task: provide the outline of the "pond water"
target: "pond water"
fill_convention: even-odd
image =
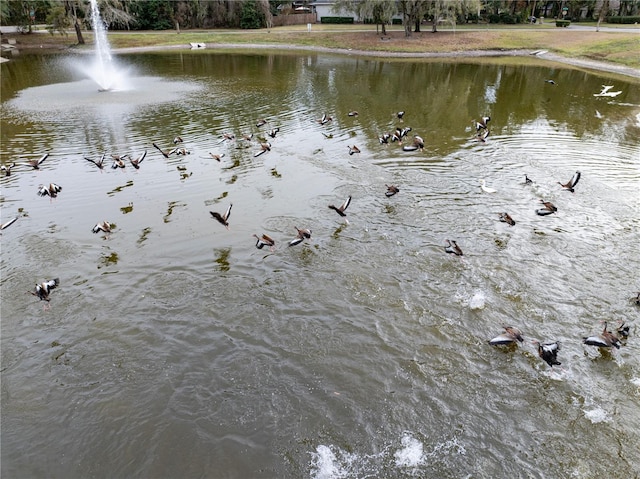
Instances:
[[[640,309],[629,300],[640,290],[640,90],[638,80],[571,68],[538,60],[448,61],[379,60],[337,55],[198,51],[122,55],[130,80],[127,90],[99,93],[94,85],[70,72],[69,57],[24,55],[2,65],[2,165],[50,154],[38,171],[19,164],[1,179],[1,222],[19,216],[1,235],[2,475],[9,477],[81,477],[356,478],[637,477],[640,473]],[[582,337],[602,330],[602,320],[631,324],[631,334],[619,351],[603,351],[582,344]],[[380,144],[378,137],[400,127],[424,138],[425,149],[406,153],[398,143]],[[487,341],[509,324],[521,328],[526,342],[511,348],[491,347]],[[560,341],[559,366],[552,369],[537,356],[532,340]],[[48,308],[29,293],[36,283],[59,277]],[[111,169],[111,155],[140,155],[148,151],[139,168]],[[190,154],[164,157],[152,144],[170,150],[177,135]],[[476,141],[474,121],[490,114],[487,142]],[[57,198],[38,197],[38,185],[54,183],[63,187]],[[312,238],[289,248],[297,227],[312,229]],[[256,249],[254,234],[274,237],[275,249]],[[444,252],[445,239],[456,239],[465,254],[459,257]],[[552,201],[559,210],[550,216],[537,216],[540,200]],[[346,219],[327,208],[352,196]],[[92,233],[93,225],[105,219],[115,225],[110,235]],[[579,169],[582,176],[573,194],[560,187]],[[209,213],[222,213],[233,203],[228,230]],[[596,97],[604,85],[613,85],[616,97]],[[97,160],[107,154],[102,172],[83,157]],[[507,211],[517,223],[512,227],[498,220]],[[384,196],[390,184],[400,187],[397,196]],[[271,150],[257,155],[266,139]],[[496,193],[482,191],[480,178]],[[275,139],[265,134],[279,127]]]

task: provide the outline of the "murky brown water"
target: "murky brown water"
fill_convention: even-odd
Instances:
[[[640,89],[636,80],[545,64],[385,61],[326,55],[228,54],[201,51],[124,56],[132,90],[104,93],[70,72],[60,57],[21,57],[2,65],[2,164],[51,153],[38,172],[20,165],[1,181],[1,222],[18,215],[19,221],[2,231],[2,475],[9,477],[311,477],[315,478],[414,477],[637,477],[640,473],[640,367],[637,323],[640,312],[628,299],[640,290]],[[607,353],[583,346],[580,338],[601,329],[600,320],[629,322],[633,332],[621,350]],[[140,169],[100,170],[82,158],[127,153],[136,156],[148,150]],[[400,126],[425,138],[425,151],[404,152],[398,144],[380,145],[377,137]],[[491,348],[486,342],[508,324],[521,328],[527,341],[514,349]],[[561,341],[560,368],[550,369],[537,355],[530,339]],[[35,283],[59,276],[48,312],[29,292]],[[169,148],[178,134],[191,154],[164,158],[151,144]],[[475,142],[472,121],[491,114],[488,142]],[[257,157],[258,137],[279,126],[270,151]],[[53,182],[64,187],[56,200],[37,196],[38,185]],[[288,248],[296,227],[313,229],[312,240]],[[562,191],[557,181],[567,182],[577,169],[583,174],[574,194]],[[102,219],[116,224],[108,240],[90,230]],[[346,222],[326,206],[341,202],[352,195]],[[274,237],[276,250],[255,249],[255,233]],[[537,217],[540,198],[555,203],[557,215]],[[446,255],[443,246],[446,238],[457,240],[465,256]],[[227,231],[208,211],[223,212],[233,203]],[[615,97],[594,97],[605,83],[623,92]],[[497,220],[503,210],[517,221],[513,228]],[[385,184],[398,184],[401,193],[387,199]],[[497,193],[484,193],[478,183],[482,177]],[[334,119],[323,126],[315,121],[325,113]],[[219,141],[224,132],[236,134],[236,141]],[[218,163],[208,153],[226,155]],[[348,155],[354,144],[362,153]]]

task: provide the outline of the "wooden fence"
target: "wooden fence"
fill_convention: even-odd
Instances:
[[[298,14],[282,15],[274,16],[272,22],[273,27],[293,25],[304,24],[312,23],[313,24],[317,22],[317,18],[315,13],[310,13],[308,14]]]

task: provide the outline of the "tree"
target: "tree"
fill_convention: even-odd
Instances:
[[[601,6],[598,17],[598,20],[596,28],[596,32],[599,32],[599,28],[601,23],[605,18],[608,13],[609,9],[609,0],[604,0]]]
[[[429,3],[427,0],[399,0],[399,10],[403,16],[403,24],[406,37],[410,37],[412,32],[412,26],[418,24],[428,9]],[[415,31],[419,31],[419,28]]]
[[[71,21],[63,4],[57,4],[50,10],[48,15],[46,19],[47,25],[47,29],[52,36],[56,33],[67,36],[67,31],[71,26]]]
[[[370,20],[376,24],[376,31],[381,26],[382,35],[386,35],[386,29],[385,25],[391,23],[393,15],[397,12],[396,2],[385,0],[337,0],[332,7],[332,11],[338,14],[344,11],[351,12],[361,19]]]
[[[246,0],[243,2],[243,6],[240,19],[240,27],[244,29],[255,29],[263,27],[265,25],[265,21],[264,14],[258,10],[255,0]]]
[[[437,23],[439,19],[443,19],[455,25],[458,14],[475,11],[476,13],[481,8],[481,4],[480,0],[457,0],[453,1],[447,0],[435,0],[430,2],[429,14],[433,17],[432,32],[437,33]]]

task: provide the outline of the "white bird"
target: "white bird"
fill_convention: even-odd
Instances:
[[[486,181],[483,179],[480,180],[480,185],[482,190],[487,193],[496,193],[497,190],[493,188],[486,186]]]
[[[600,93],[595,94],[592,96],[599,97],[614,97],[622,93],[622,91],[610,91],[613,87],[613,85],[602,85],[602,89]]]

